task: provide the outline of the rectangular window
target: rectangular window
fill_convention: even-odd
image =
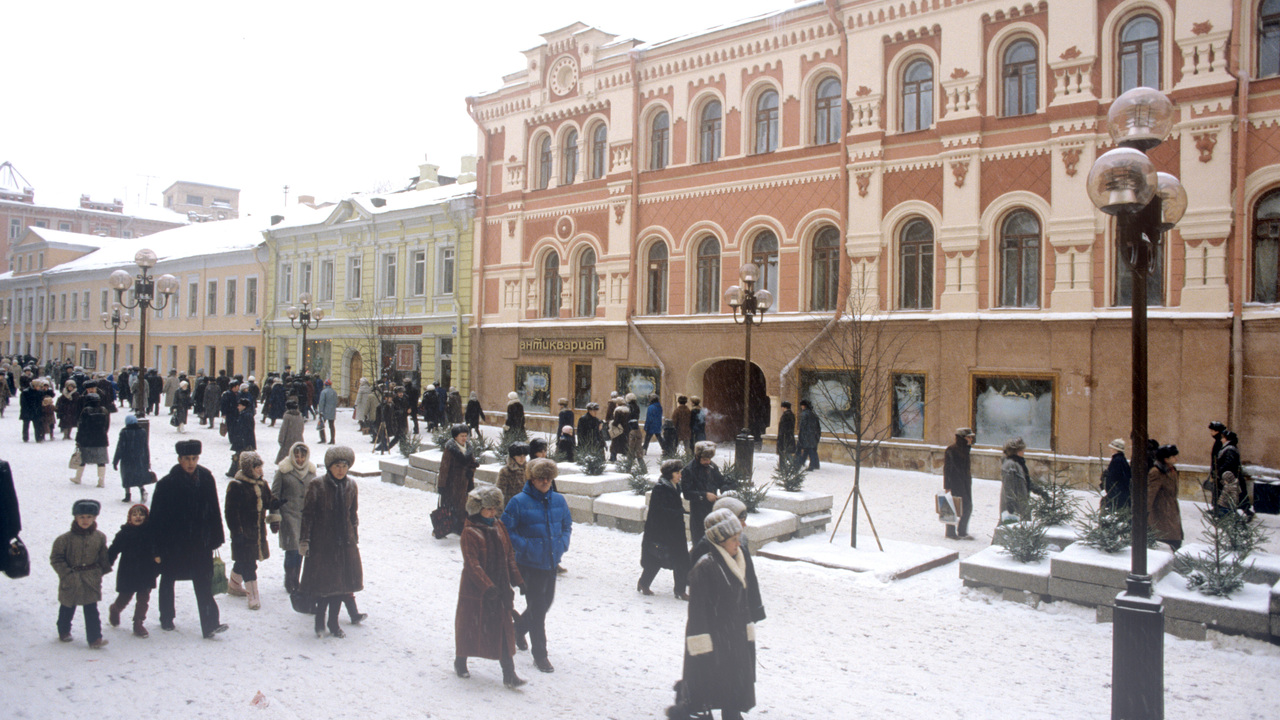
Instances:
[[[129,239],[133,237],[133,232],[129,230],[126,230],[122,232],[122,237],[126,239]]]
[[[67,296],[64,292],[60,297],[60,304],[59,319],[63,320],[67,320]]]
[[[411,253],[412,277],[412,296],[425,296],[426,252],[422,250],[416,250]]]
[[[85,290],[83,294],[82,305],[82,317],[85,321],[90,319],[90,291]]]
[[[237,280],[233,278],[226,279],[226,293],[225,314],[230,316],[236,314],[237,300]]]
[[[436,294],[445,295],[454,293],[455,264],[455,248],[451,247],[446,247],[440,249],[439,266],[439,271],[440,275],[438,287],[440,291]]]
[[[320,265],[319,292],[319,300],[324,301],[332,301],[334,298],[334,262],[331,260],[323,260]]]
[[[618,366],[616,370],[616,389],[621,397],[633,392],[640,409],[640,417],[639,422],[642,426],[650,394],[656,393],[661,395],[659,368],[647,366]]]
[[[101,290],[100,297],[100,312],[104,313],[108,312],[108,307],[109,299],[108,290]]]
[[[823,370],[803,368],[800,372],[800,399],[808,400],[819,421],[822,431],[827,433],[854,434],[858,427],[859,417],[860,377],[858,371],[851,369]]]
[[[287,263],[280,265],[278,302],[283,303],[290,303],[293,296],[293,268],[291,264]]]
[[[1026,442],[1028,448],[1052,450],[1054,406],[1053,380],[1049,378],[1035,378],[996,376],[974,376],[973,383],[975,444],[1001,447],[1009,439],[1020,437]]]
[[[194,282],[190,282],[188,286],[188,316],[193,317],[198,314],[198,283]]]
[[[59,227],[57,228],[61,231],[67,231],[67,232],[71,231],[71,223],[67,222],[59,222]]]
[[[38,269],[44,269],[44,252],[39,252],[37,256],[38,258]]]
[[[383,254],[382,263],[382,270],[383,290],[382,297],[387,298],[392,298],[396,297],[396,291],[397,257],[395,253]]]
[[[77,300],[76,293],[72,293],[70,300],[71,306],[71,320],[78,320],[78,304]]]
[[[48,228],[48,220],[37,220],[35,223],[36,226],[42,228]]]
[[[298,285],[299,293],[312,293],[312,262],[302,262],[299,266]]]
[[[97,369],[97,351],[86,348],[80,350],[79,364],[86,370],[92,371]]]
[[[44,316],[45,310],[45,297],[42,295],[37,298],[37,311],[36,316],[37,322],[44,322],[45,318]]]
[[[234,374],[235,358],[236,353],[234,348],[225,348],[225,364],[224,368],[229,376]]]
[[[245,306],[245,315],[256,315],[258,311],[257,290],[257,277],[250,277],[246,279]]]
[[[250,375],[254,375],[257,371],[256,364],[256,348],[252,347],[247,347],[245,350],[245,372]]]
[[[348,257],[346,281],[347,289],[347,299],[354,300],[362,299],[362,258],[359,256]]]
[[[197,354],[197,348],[194,346],[189,346],[188,349],[187,365],[188,365],[187,373],[189,377],[196,375],[198,359]]]
[[[218,284],[216,280],[208,280],[207,285],[206,314],[210,316],[216,315],[217,299],[217,286]]]
[[[893,378],[894,401],[892,406],[893,416],[893,437],[898,438],[922,440],[924,435],[925,376],[920,374],[894,373]]]
[[[14,218],[10,220],[10,226],[9,237],[11,240],[20,238],[22,230],[22,220],[18,218]]]
[[[175,291],[172,297],[169,298],[168,305],[170,317],[175,318],[179,316],[179,309],[181,305],[181,301],[180,292]],[[176,359],[173,366],[176,367]]]
[[[516,365],[515,370],[515,387],[526,413],[550,413],[550,366],[540,365]]]
[[[204,202],[202,196],[188,194],[186,197],[186,204],[192,205],[203,206]]]

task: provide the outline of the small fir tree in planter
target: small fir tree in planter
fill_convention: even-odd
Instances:
[[[605,456],[602,448],[598,444],[588,446],[580,450],[577,454],[577,464],[581,468],[584,475],[591,476],[600,476],[605,472],[606,464]]]
[[[629,475],[628,482],[631,491],[636,495],[645,495],[652,486],[648,476],[649,469],[643,455],[634,457],[627,457],[624,461],[625,472]]]
[[[790,492],[800,492],[807,475],[805,464],[797,457],[786,452],[779,456],[779,460],[772,476],[773,483],[781,486],[783,490]]]
[[[522,429],[505,428],[495,450],[500,457],[506,458],[509,446],[518,442],[527,443],[529,439],[527,432]]]
[[[1040,485],[1046,492],[1046,498],[1035,494],[1031,498],[1031,506],[1032,516],[1040,521],[1046,526],[1063,526],[1072,524],[1076,517],[1080,503],[1065,480],[1066,468],[1057,467],[1053,471],[1053,477]]]
[[[399,450],[402,456],[406,458],[420,450],[422,442],[422,436],[415,433],[403,438],[398,445]]]
[[[1001,539],[1005,552],[1019,562],[1026,563],[1038,562],[1047,557],[1049,541],[1046,534],[1047,526],[1041,520],[1034,518],[1028,521],[1008,523],[1001,526]]]
[[[438,448],[443,448],[446,442],[450,439],[448,426],[444,425],[440,425],[434,430],[430,434],[432,441],[436,446]]]
[[[1207,550],[1199,553],[1179,552],[1175,555],[1173,570],[1187,579],[1187,587],[1209,596],[1229,597],[1243,587],[1245,574],[1253,564],[1245,562],[1253,551],[1268,539],[1261,527],[1249,528],[1253,524],[1243,520],[1236,511],[1234,503],[1230,503],[1224,512],[1215,513],[1213,508],[1200,508],[1203,539],[1208,546]]]
[[[764,499],[771,482],[760,486],[754,484],[751,477],[739,472],[734,464],[726,462],[721,465],[721,473],[726,481],[727,490],[721,494],[736,497],[744,503],[749,513],[758,513],[759,505]]]
[[[1098,507],[1086,509],[1077,525],[1080,532],[1079,542],[1105,553],[1114,554],[1130,546],[1132,541],[1132,512],[1127,506],[1118,508],[1103,508],[1100,503]]]
[[[480,459],[485,452],[495,451],[495,444],[491,439],[478,432],[469,436],[467,445],[473,457]],[[504,447],[502,454],[505,456],[506,451]]]

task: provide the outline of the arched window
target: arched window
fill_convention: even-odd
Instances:
[[[1151,307],[1163,306],[1164,302],[1163,288],[1164,272],[1164,257],[1165,253],[1163,237],[1156,237],[1153,245],[1151,269],[1147,278],[1147,304]],[[1115,306],[1123,307],[1132,305],[1133,288],[1132,283],[1132,273],[1125,259],[1125,251],[1117,241],[1115,245],[1116,252],[1114,258],[1115,282]]]
[[[598,179],[604,177],[607,169],[607,148],[608,142],[607,138],[608,132],[606,125],[602,122],[596,125],[593,132],[591,148],[591,179]]]
[[[700,115],[699,132],[699,161],[704,163],[719,160],[721,151],[722,123],[722,104],[717,100],[710,100],[703,108]]]
[[[1253,288],[1252,297],[1255,302],[1274,303],[1278,301],[1277,280],[1280,275],[1280,190],[1273,190],[1265,195],[1256,205],[1254,215],[1253,274]]]
[[[581,317],[595,317],[598,301],[598,276],[596,272],[596,255],[593,248],[586,248],[580,255],[578,270],[577,297],[577,315]]]
[[[577,131],[571,129],[566,133],[562,153],[562,168],[563,184],[568,185],[573,183],[578,170],[578,135]]]
[[[543,293],[542,314],[543,318],[554,318],[559,317],[561,305],[561,294],[562,288],[559,270],[559,260],[557,252],[551,251],[547,255],[544,261],[543,272]]]
[[[715,236],[708,236],[698,246],[696,272],[696,313],[718,313],[720,308],[720,275],[721,263],[720,244]]]
[[[544,136],[539,143],[539,167],[536,181],[538,189],[545,189],[549,186],[552,170],[552,157],[551,140],[549,136]]]
[[[759,278],[756,289],[769,290],[775,297],[775,301],[769,311],[776,312],[779,306],[778,287],[778,238],[772,230],[764,230],[757,234],[752,245],[751,263],[755,264],[759,270]]]
[[[1257,25],[1257,77],[1268,77],[1280,74],[1280,0],[1263,0],[1259,6]]]
[[[812,267],[812,292],[811,309],[815,311],[832,311],[837,308],[839,301],[838,295],[839,275],[839,231],[834,226],[826,226],[818,233],[814,241]]]
[[[1038,67],[1036,46],[1030,40],[1019,40],[1009,45],[1004,53],[1002,65],[1003,97],[1002,115],[1006,117],[1035,113],[1038,108]]]
[[[906,224],[900,233],[899,244],[899,309],[931,309],[933,296],[933,246],[934,240],[932,226],[924,219],[915,219]]]
[[[762,93],[757,100],[755,106],[755,154],[766,153],[776,150],[778,143],[778,93],[771,89]]]
[[[911,132],[926,129],[932,126],[933,110],[933,72],[931,64],[926,59],[917,59],[908,64],[903,74],[902,95],[902,132]]]
[[[1031,308],[1038,307],[1040,280],[1040,252],[1041,242],[1039,221],[1031,212],[1020,210],[1009,215],[1001,226],[1001,278],[1000,305],[1004,307],[1016,307]]]
[[[1149,15],[1140,15],[1126,22],[1120,32],[1119,57],[1119,93],[1141,86],[1160,89],[1160,28],[1156,19]]]
[[[665,314],[667,309],[668,250],[664,242],[658,241],[651,246],[648,253],[646,277],[647,283],[646,314],[654,315]]]
[[[650,161],[649,166],[651,170],[664,169],[667,165],[670,123],[669,114],[665,111],[661,111],[654,117],[651,124],[650,145]]]
[[[819,83],[816,94],[815,109],[815,144],[824,144],[838,142],[842,131],[841,114],[842,104],[840,83],[835,77],[829,77]]]

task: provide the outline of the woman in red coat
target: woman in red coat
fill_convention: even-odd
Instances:
[[[516,564],[506,528],[498,517],[502,510],[502,492],[492,485],[484,485],[469,493],[466,503],[467,517],[460,542],[464,563],[455,618],[455,637],[456,641],[455,670],[459,677],[468,678],[467,657],[479,657],[499,660],[505,686],[513,689],[526,683],[514,672],[515,634],[513,617],[514,597],[513,587],[523,587],[523,581]]]

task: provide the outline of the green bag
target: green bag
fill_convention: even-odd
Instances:
[[[226,594],[228,590],[228,581],[225,564],[216,552],[213,560],[212,581],[212,595]]]

